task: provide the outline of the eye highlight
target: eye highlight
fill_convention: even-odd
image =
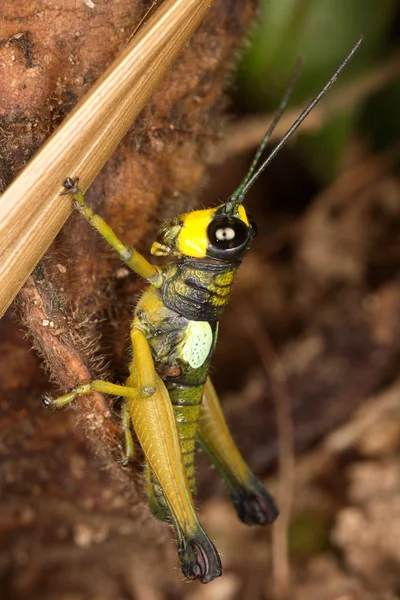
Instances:
[[[230,241],[234,239],[236,235],[235,230],[231,227],[221,227],[223,228],[218,228],[215,232],[215,237],[217,241]]]

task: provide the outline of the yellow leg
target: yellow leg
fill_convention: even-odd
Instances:
[[[65,191],[63,195],[71,193],[75,202],[75,207],[93,226],[114,249],[119,255],[122,261],[135,272],[140,276],[147,280],[153,285],[160,288],[162,284],[162,278],[161,271],[154,265],[149,262],[139,253],[134,249],[123,243],[116,235],[107,223],[85,203],[84,196],[77,184],[79,180],[68,178],[64,183]]]
[[[261,482],[257,480],[242,457],[233,440],[228,428],[216,393],[209,377],[204,388],[203,400],[200,409],[197,438],[203,449],[208,455],[218,471],[225,481],[231,495],[233,503],[240,519],[247,524],[259,524],[272,523],[277,517],[279,513],[274,501]]]
[[[138,396],[127,401],[134,429],[147,460],[161,487],[171,512],[178,536],[178,550],[183,572],[188,578],[197,578],[206,583],[221,574],[220,560],[215,548],[203,530],[197,517],[183,462],[178,434],[173,410],[166,387],[156,373],[147,340],[141,331],[135,330],[132,338],[135,366],[130,367],[131,376],[127,380],[128,385],[137,377],[138,390],[154,386],[155,390],[150,397],[145,398]]]
[[[145,336],[142,331],[133,326],[130,334],[134,356],[134,360],[136,372],[137,385],[139,392],[139,396],[143,398],[149,397],[155,393],[156,389],[156,375],[149,345]]]
[[[129,398],[135,398],[138,394],[138,389],[111,383],[106,381],[98,380],[94,380],[90,382],[81,384],[71,390],[66,394],[55,399],[51,399],[47,394],[43,398],[43,405],[56,408],[60,408],[73,401],[76,397],[86,395],[94,391],[107,394]]]

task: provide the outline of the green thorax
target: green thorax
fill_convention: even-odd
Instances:
[[[165,306],[190,320],[214,322],[220,320],[224,309],[229,299],[234,277],[240,262],[230,263],[219,261],[190,259],[180,263],[172,263],[164,267],[165,281],[161,289],[163,301]]]

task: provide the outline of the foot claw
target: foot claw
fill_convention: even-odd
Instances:
[[[207,583],[220,576],[222,571],[220,558],[216,549],[204,532],[199,533],[201,534],[196,535],[190,540],[185,537],[183,537],[178,549],[178,553],[181,564],[182,571],[185,577],[189,579],[197,579],[202,583]]]
[[[52,401],[51,397],[46,394],[44,394],[42,400],[42,402],[43,406],[48,407],[50,407],[52,405]]]
[[[73,179],[69,177],[63,182],[63,186],[65,187],[65,190],[60,194],[61,196],[71,194],[69,193],[75,194],[78,190],[79,177]]]

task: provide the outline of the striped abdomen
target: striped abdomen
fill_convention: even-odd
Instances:
[[[204,385],[190,386],[180,385],[182,386],[175,386],[173,390],[169,390],[170,399],[174,410],[179,438],[182,452],[182,457],[190,488],[193,494],[196,492],[196,485],[194,457],[198,416],[203,393]],[[170,514],[161,488],[148,467],[146,468],[147,490],[149,505],[153,514],[159,519],[164,521],[170,519]]]
[[[195,476],[194,457],[195,443],[199,410],[202,399],[204,385],[196,386],[186,386],[182,385],[169,392],[175,415],[185,468],[191,490],[195,494],[196,485]]]

